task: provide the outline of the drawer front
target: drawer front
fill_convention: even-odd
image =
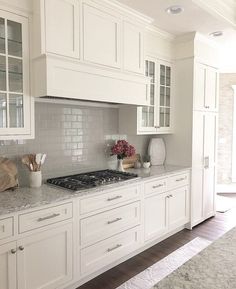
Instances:
[[[154,193],[162,193],[166,191],[167,185],[167,179],[158,179],[160,180],[156,180],[146,183],[145,186],[145,195],[151,194]]]
[[[189,174],[187,173],[183,173],[185,174],[181,174],[170,177],[168,181],[168,189],[170,190],[180,187],[185,186],[189,184]]]
[[[127,187],[121,188],[118,190],[111,191],[107,193],[98,196],[94,196],[89,198],[84,199],[80,201],[80,213],[83,214],[91,212],[114,205],[118,204],[122,202],[131,200],[140,196],[140,187],[138,186],[133,186],[131,187]]]
[[[81,275],[87,275],[98,270],[119,259],[138,249],[140,242],[140,231],[139,227],[135,227],[137,228],[132,229],[110,238],[91,246],[81,250]]]
[[[140,202],[136,202],[131,204],[98,214],[81,220],[80,222],[81,236],[81,245],[86,246],[90,245],[102,240],[110,237],[123,231],[138,225],[140,224]]]
[[[68,203],[63,205],[52,207],[45,209],[36,211],[29,213],[23,214],[19,216],[19,233],[21,233],[36,229],[45,226],[62,221],[72,218],[72,203]]]
[[[13,218],[8,218],[0,220],[0,240],[14,236],[13,235]]]

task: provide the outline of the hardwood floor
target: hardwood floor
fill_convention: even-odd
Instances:
[[[197,226],[191,231],[184,230],[172,236],[138,255],[115,267],[94,279],[78,288],[79,289],[114,289],[144,270],[160,260],[188,242],[197,237],[201,237],[213,241],[217,239],[232,228],[236,226],[236,208],[234,208],[229,211],[225,213],[217,213],[216,217],[212,218]]]

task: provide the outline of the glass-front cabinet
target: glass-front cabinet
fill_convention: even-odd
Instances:
[[[25,138],[30,138],[32,135],[33,126],[32,119],[32,108],[33,106],[29,86],[29,42],[28,19],[17,15],[0,10],[0,139]]]
[[[171,123],[172,107],[172,68],[170,63],[159,60],[154,58],[148,57],[146,60],[146,76],[150,78],[150,87],[149,91],[150,95],[150,105],[146,107],[138,107],[138,134],[154,134],[171,133],[172,127]]]

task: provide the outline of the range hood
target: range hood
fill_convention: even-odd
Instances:
[[[68,99],[84,101],[88,101],[117,104],[126,104],[140,106],[144,106],[149,105],[149,87],[150,79],[142,75],[135,75],[93,66],[86,65],[79,62],[69,61],[50,55],[45,55],[41,57],[33,60],[33,70],[34,92],[35,97],[46,97],[57,102],[57,99]]]

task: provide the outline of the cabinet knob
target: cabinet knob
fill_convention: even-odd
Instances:
[[[12,254],[16,254],[17,250],[16,249],[12,249],[11,252]]]
[[[23,246],[19,246],[19,250],[22,251],[24,250],[24,247]]]

